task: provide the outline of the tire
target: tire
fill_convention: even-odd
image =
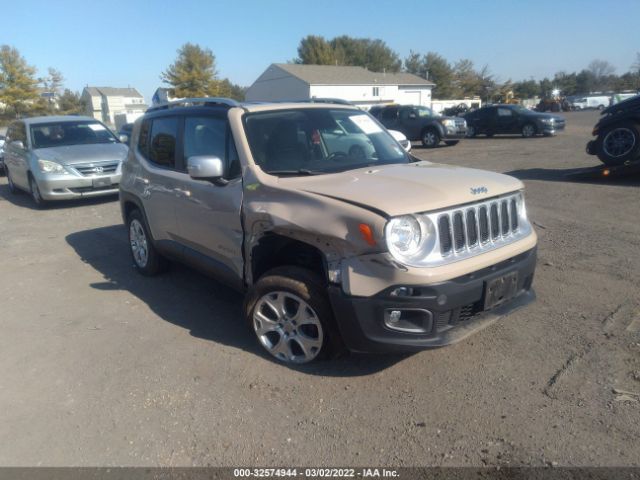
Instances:
[[[452,140],[448,141],[445,141],[445,144],[448,146],[454,146],[458,144],[460,142],[457,140]]]
[[[640,154],[640,125],[634,123],[629,121],[625,121],[604,129],[599,135],[596,141],[596,150],[598,158],[606,165],[614,166],[623,164],[627,161],[635,160]]]
[[[471,126],[468,126],[467,128],[466,137],[469,138],[474,138],[477,134],[475,127]]]
[[[140,210],[136,209],[127,216],[127,224],[130,249],[134,267],[140,274],[147,276],[153,276],[165,271],[168,265],[168,261],[158,253],[155,247],[146,222]]]
[[[523,137],[526,138],[531,138],[535,136],[537,132],[536,130],[536,126],[532,123],[526,123],[522,128],[521,132]]]
[[[47,208],[48,202],[42,198],[38,184],[33,175],[29,174],[29,184],[31,197],[33,201],[37,208],[42,209]]]
[[[15,185],[10,174],[9,170],[5,165],[5,173],[7,177],[8,185],[9,190],[11,194],[16,194],[20,193],[20,191]]]
[[[422,143],[425,148],[433,148],[437,147],[441,139],[439,134],[437,130],[433,128],[427,128],[422,132],[421,139]]]
[[[281,362],[291,364],[303,364],[322,359],[344,351],[327,294],[326,283],[312,271],[297,266],[285,266],[272,269],[263,275],[251,288],[246,298],[244,309],[245,318],[254,333],[259,344],[270,354]],[[299,316],[305,314],[304,319]]]
[[[601,105],[598,105],[597,109],[601,111],[602,110],[604,110],[605,106],[603,104],[599,104]]]

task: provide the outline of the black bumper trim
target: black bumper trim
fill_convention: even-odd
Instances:
[[[336,319],[344,342],[350,350],[358,352],[405,352],[443,346],[458,342],[489,325],[498,319],[534,301],[535,294],[531,287],[535,268],[536,252],[535,248],[503,262],[458,278],[433,285],[415,286],[414,296],[402,297],[393,297],[389,294],[395,287],[388,288],[373,297],[356,297],[345,295],[338,286],[329,287],[329,295]],[[407,333],[388,328],[384,323],[384,311],[394,309],[424,309],[433,313],[434,320],[431,330],[425,333]],[[484,290],[486,282],[513,271],[518,271],[518,292],[514,298],[491,310],[483,311]]]

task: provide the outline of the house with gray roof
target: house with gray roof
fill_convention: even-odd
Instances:
[[[304,100],[315,98],[339,98],[363,107],[369,107],[376,104],[391,103],[410,104],[431,106],[431,92],[435,84],[416,75],[405,73],[372,72],[362,67],[351,66],[285,64],[271,64],[248,89],[245,97],[245,101],[271,101]]]
[[[148,107],[145,103],[144,98],[135,88],[94,87],[88,86],[83,89],[82,98],[85,102],[87,115],[110,125],[116,125],[116,117],[122,118],[123,115],[129,122],[143,114]]]

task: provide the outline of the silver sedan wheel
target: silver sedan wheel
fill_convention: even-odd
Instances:
[[[148,244],[145,232],[143,226],[137,219],[133,219],[130,224],[129,233],[130,244],[134,260],[139,268],[145,268],[148,261]]]
[[[636,141],[634,133],[629,128],[616,128],[608,133],[603,140],[603,149],[606,154],[611,157],[620,157],[626,155],[634,148]]]
[[[263,295],[256,304],[253,315],[253,328],[260,342],[266,350],[281,361],[300,364],[312,361],[320,353],[324,339],[324,334],[322,326],[317,314],[310,305],[299,297],[291,293],[282,291],[276,291]]]

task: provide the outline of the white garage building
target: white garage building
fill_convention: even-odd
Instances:
[[[347,66],[285,64],[271,64],[266,70],[248,89],[245,96],[246,101],[271,101],[304,100],[314,98],[341,98],[362,107],[369,107],[376,104],[385,103],[411,104],[431,106],[431,91],[435,84],[416,75],[405,73],[387,73],[373,72],[361,67]]]

